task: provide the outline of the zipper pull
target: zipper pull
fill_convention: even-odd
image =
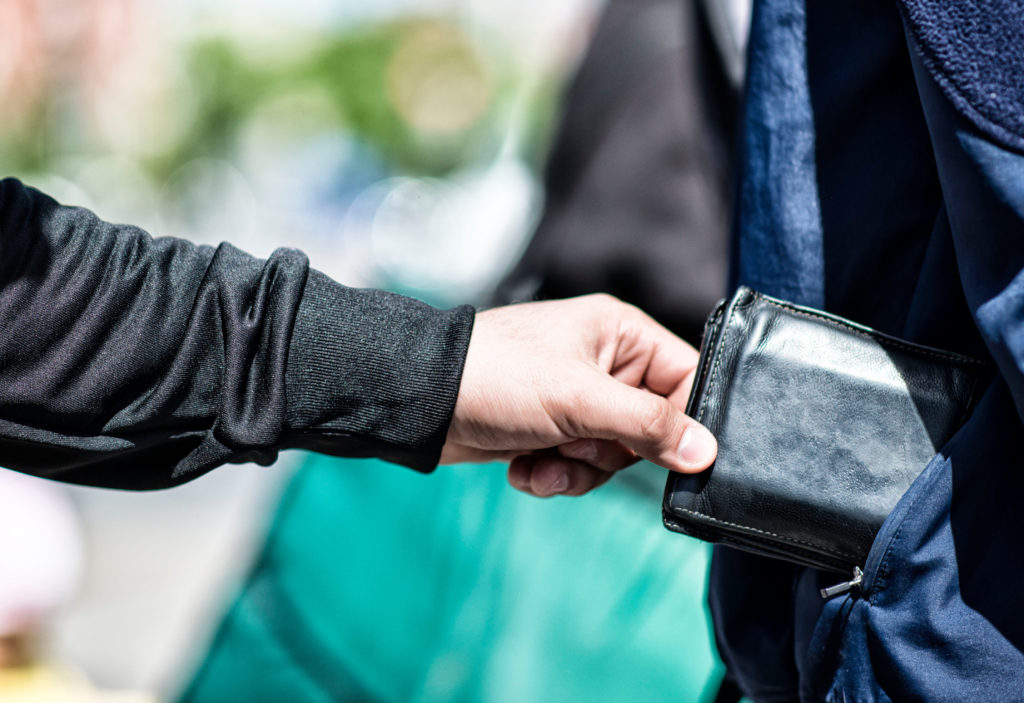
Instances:
[[[828,588],[821,589],[820,593],[823,599],[829,599],[838,595],[844,594],[861,585],[863,578],[863,573],[861,569],[855,566],[853,570],[853,578],[849,581],[838,584]]]

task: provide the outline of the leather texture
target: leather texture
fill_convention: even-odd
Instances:
[[[831,314],[781,301],[741,287],[730,301],[720,303],[706,325],[698,373],[686,412],[712,430],[719,442],[719,457],[709,470],[697,475],[670,475],[663,503],[664,523],[669,530],[818,568],[847,572],[864,563],[877,530],[906,489],[967,418],[993,371],[982,361],[896,339]]]

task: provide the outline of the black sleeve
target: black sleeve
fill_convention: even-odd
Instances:
[[[65,207],[12,179],[0,181],[0,466],[68,482],[134,489],[160,488],[182,483],[226,462],[272,462],[282,448],[304,448],[341,456],[376,456],[426,472],[436,465],[453,409],[473,321],[471,307],[442,311],[410,299],[379,291],[347,288],[310,268],[303,253],[281,248],[264,262],[225,243],[215,249],[172,238],[153,238],[137,228],[108,224],[83,209]]]

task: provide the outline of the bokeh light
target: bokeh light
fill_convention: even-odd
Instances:
[[[480,55],[454,26],[431,21],[420,26],[404,38],[391,58],[388,67],[388,93],[398,112],[414,129],[429,134],[447,135],[465,130],[480,119],[494,92],[492,78]]]

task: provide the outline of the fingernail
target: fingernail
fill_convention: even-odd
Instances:
[[[556,477],[548,486],[547,491],[548,495],[558,494],[564,492],[569,486],[569,478],[566,472],[560,471],[556,476]]]
[[[587,441],[573,445],[571,449],[567,452],[571,457],[586,462],[593,462],[597,460],[599,455],[599,451],[596,442],[591,441]]]
[[[711,432],[701,425],[693,424],[685,430],[677,449],[677,453],[684,464],[690,467],[705,467],[712,462],[717,451],[717,443]]]

